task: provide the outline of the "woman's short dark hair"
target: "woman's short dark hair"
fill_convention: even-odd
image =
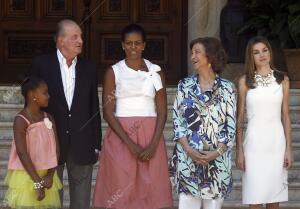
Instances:
[[[210,64],[211,64],[212,68],[215,71],[213,72],[220,73],[225,68],[227,61],[227,56],[225,51],[221,43],[217,38],[209,37],[202,37],[204,38],[199,38],[195,39],[190,42],[190,50],[192,50],[193,46],[196,44],[202,44],[205,49],[206,55]]]
[[[26,102],[27,98],[27,96],[29,91],[33,91],[40,87],[42,84],[46,84],[45,81],[37,77],[32,76],[25,78],[21,85],[21,92]]]
[[[123,28],[121,35],[122,36],[122,40],[124,43],[126,35],[130,34],[131,33],[137,33],[141,35],[142,37],[143,42],[147,41],[146,40],[146,33],[143,27],[137,24],[131,24],[127,25],[127,26]]]

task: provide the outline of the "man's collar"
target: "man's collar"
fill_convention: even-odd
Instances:
[[[67,64],[67,60],[66,59],[63,55],[59,49],[57,49],[57,56],[60,63],[62,63]],[[72,61],[72,66],[75,62],[76,65],[77,61],[77,55]]]

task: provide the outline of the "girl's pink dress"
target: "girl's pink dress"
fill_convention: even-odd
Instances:
[[[59,193],[59,190],[63,187],[58,177],[56,171],[54,174],[52,187],[44,190],[45,192],[45,198],[39,202],[37,199],[37,195],[35,190],[33,187],[33,181],[30,176],[25,170],[18,156],[16,148],[15,140],[13,140],[8,166],[8,172],[5,179],[5,183],[8,187],[3,203],[11,208],[21,209],[19,208],[27,208],[36,209],[47,208],[56,209],[61,208]],[[22,117],[27,122],[28,126],[26,130],[26,139],[27,151],[37,173],[41,178],[47,175],[48,169],[55,168],[57,164],[56,144],[55,135],[50,121],[45,113],[45,120],[35,123],[30,123],[27,118],[20,114],[15,117]]]
[[[31,124],[23,115],[19,114],[18,117],[22,117],[28,124],[28,127],[26,131],[26,138],[27,150],[36,170],[41,170],[53,168],[57,166],[57,160],[56,145],[55,136],[53,130],[46,127],[44,120],[39,122]],[[25,170],[17,154],[15,143],[13,139],[12,146],[10,156],[8,164],[8,170]],[[49,120],[47,116],[45,112],[45,117]]]

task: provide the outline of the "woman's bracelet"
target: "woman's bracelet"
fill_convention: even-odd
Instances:
[[[35,189],[39,189],[44,188],[44,184],[43,186],[44,182],[44,180],[39,181],[41,182],[34,182],[33,185],[34,190]]]
[[[224,154],[226,152],[227,148],[226,146],[221,146],[219,147],[218,147],[216,151],[218,152],[220,156]]]

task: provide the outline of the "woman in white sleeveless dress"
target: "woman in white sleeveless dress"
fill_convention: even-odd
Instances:
[[[282,72],[274,70],[272,63],[272,51],[269,43],[264,37],[254,37],[249,42],[246,51],[245,74],[239,81],[239,90],[237,123],[236,162],[237,167],[243,171],[242,190],[243,204],[249,204],[251,209],[257,209],[262,207],[262,204],[266,204],[267,209],[274,209],[279,208],[279,202],[288,201],[287,169],[292,165],[292,157],[291,136],[290,132],[291,128],[289,113],[289,82],[288,77],[283,75]],[[242,143],[244,115],[245,109],[247,114],[247,128],[244,141]]]

